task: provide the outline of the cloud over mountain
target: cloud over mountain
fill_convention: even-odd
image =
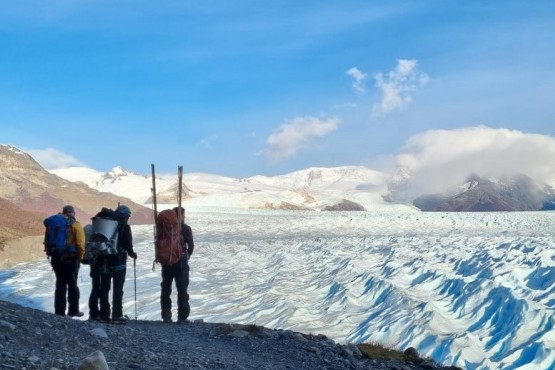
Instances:
[[[552,162],[555,157],[555,139],[549,136],[536,134],[525,133],[521,131],[505,129],[496,129],[485,126],[477,126],[452,130],[431,130],[414,136],[410,138],[400,154],[396,156],[397,168],[410,173],[410,193],[417,194],[439,192],[449,187],[463,182],[472,173],[483,177],[503,177],[519,174],[524,174],[541,183],[552,183],[555,178],[555,169]]]

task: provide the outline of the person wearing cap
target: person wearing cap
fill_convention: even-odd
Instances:
[[[131,211],[129,207],[125,205],[119,205],[115,211],[116,216],[118,220],[118,232],[117,243],[118,253],[99,257],[100,273],[100,289],[99,293],[100,309],[100,322],[124,323],[128,319],[123,314],[122,302],[123,298],[123,290],[126,274],[126,269],[128,256],[137,260],[137,255],[133,250],[132,232],[128,221],[131,216]],[[112,306],[110,306],[109,297],[109,291],[113,287],[112,298]]]
[[[189,283],[189,274],[190,270],[188,261],[194,250],[194,246],[193,235],[191,227],[184,222],[185,218],[185,209],[182,207],[174,207],[173,210],[179,217],[181,236],[180,240],[183,251],[183,257],[176,263],[170,266],[162,265],[162,270],[161,295],[160,299],[162,320],[167,323],[172,321],[171,317],[172,315],[171,309],[172,303],[171,299],[172,285],[174,278],[177,292],[178,323],[186,323],[190,312],[189,296],[187,291]]]
[[[83,312],[79,312],[79,304],[80,292],[77,283],[78,274],[80,265],[85,249],[85,235],[83,227],[75,218],[75,208],[69,204],[63,207],[62,213],[66,218],[68,222],[68,227],[66,241],[66,245],[69,246],[68,251],[60,255],[50,255],[50,261],[56,277],[54,307],[55,305],[55,313],[62,316],[66,315],[66,307],[68,308],[67,315],[72,316],[79,317],[83,316]]]

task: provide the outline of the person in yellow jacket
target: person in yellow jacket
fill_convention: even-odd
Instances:
[[[83,257],[85,249],[85,235],[83,227],[75,218],[75,208],[69,204],[63,207],[62,213],[66,218],[68,222],[68,227],[66,241],[67,250],[60,255],[50,253],[50,261],[56,277],[54,306],[56,315],[66,316],[66,306],[67,308],[67,316],[78,317],[83,316],[83,312],[79,311],[79,304],[80,292],[77,283],[78,274],[81,261]]]

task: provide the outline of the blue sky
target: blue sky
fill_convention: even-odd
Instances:
[[[82,164],[104,172],[116,166],[147,175],[153,162],[161,172],[170,172],[183,164],[185,172],[205,172],[237,177],[280,174],[313,166],[363,165],[378,169],[390,166],[420,138],[420,151],[442,132],[457,138],[462,131],[486,135],[482,140],[493,142],[506,130],[545,139],[553,145],[555,106],[555,2],[551,1],[297,1],[119,1],[73,0],[43,1],[5,2],[0,9],[0,143],[11,144],[30,153],[47,168]],[[467,145],[468,135],[461,135],[454,147]]]

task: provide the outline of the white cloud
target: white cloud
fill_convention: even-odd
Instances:
[[[382,97],[380,102],[373,107],[373,112],[379,114],[386,114],[403,107],[412,102],[412,93],[420,87],[426,85],[429,80],[429,76],[417,70],[417,60],[398,59],[396,68],[386,74],[379,73],[375,75],[376,85],[381,92]]]
[[[440,191],[450,186],[461,183],[472,173],[482,176],[501,177],[516,174],[526,174],[537,181],[551,183],[555,180],[555,169],[552,162],[555,157],[555,138],[544,135],[525,133],[520,131],[505,129],[495,129],[484,126],[479,126],[452,130],[430,130],[410,138],[402,153],[397,156],[397,166],[407,169],[412,173],[412,181],[415,193],[424,191],[428,193]]]
[[[262,152],[267,158],[274,161],[294,156],[298,150],[307,146],[311,138],[324,136],[336,130],[340,121],[335,118],[331,118],[324,120],[314,117],[307,116],[305,117],[298,117],[280,127],[278,131],[267,138],[268,147]]]
[[[200,140],[195,144],[197,148],[198,147],[206,149],[210,149],[212,147],[210,139],[204,138]]]
[[[74,166],[85,166],[85,164],[79,161],[72,156],[64,153],[56,149],[52,148],[48,148],[44,149],[26,149],[25,151],[31,155],[43,168],[48,169],[53,169],[66,168]]]
[[[358,68],[354,67],[352,67],[345,73],[354,78],[353,87],[357,92],[363,92],[366,90],[364,81],[366,80],[367,76],[367,74],[362,72]]]

